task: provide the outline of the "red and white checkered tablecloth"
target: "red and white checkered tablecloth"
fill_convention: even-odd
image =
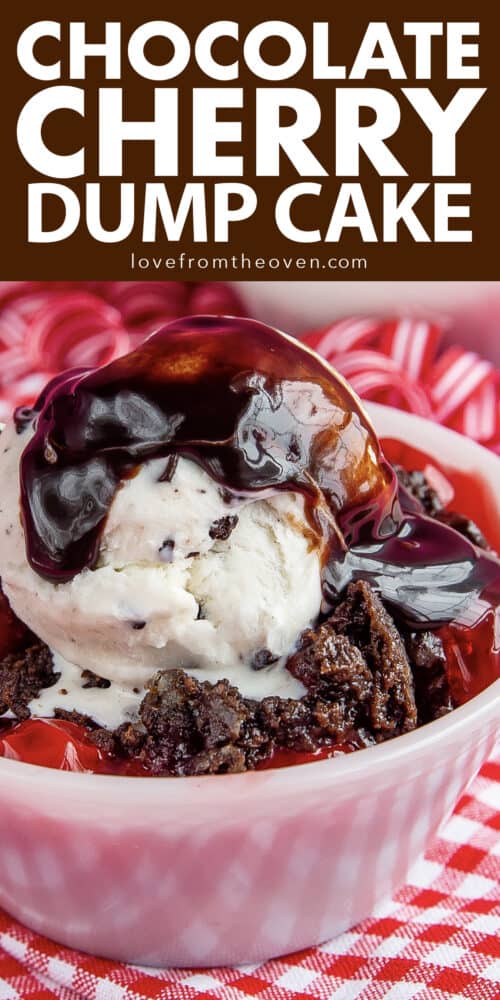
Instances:
[[[90,957],[60,946],[27,930],[4,914],[0,914],[0,1000],[53,1000],[143,1000],[248,1000],[392,1000],[500,1000],[500,747],[457,805],[455,813],[411,871],[407,884],[392,898],[385,900],[371,917],[334,940],[315,948],[256,966],[209,970],[156,970],[134,967]]]

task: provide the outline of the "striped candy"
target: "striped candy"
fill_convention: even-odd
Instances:
[[[469,436],[500,453],[500,373],[487,361],[474,352],[455,346],[439,351],[442,330],[437,324],[409,318],[401,318],[384,321],[356,317],[338,322],[306,336],[306,341],[328,360],[347,378],[361,397],[395,406],[435,420]]]
[[[203,312],[241,314],[241,304],[233,289],[222,283],[189,284],[178,282],[0,282],[0,420],[4,420],[16,405],[32,401],[45,380],[67,366],[103,364],[126,352],[161,324],[178,316]],[[476,353],[454,346],[440,352],[441,328],[436,324],[407,317],[384,320],[372,317],[351,317],[309,334],[305,340],[335,366],[362,397],[395,406],[443,423],[500,453],[500,373]]]
[[[239,315],[243,308],[235,291],[224,283],[196,284],[168,282],[0,282],[0,422],[8,418],[14,407],[32,402],[46,382],[59,371],[69,367],[104,364],[124,354],[165,322],[181,316],[206,312]]]

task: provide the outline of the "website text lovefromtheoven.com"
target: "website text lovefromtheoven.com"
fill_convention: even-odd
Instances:
[[[172,257],[152,255],[145,255],[131,252],[129,256],[129,266],[131,271],[149,271],[153,272],[177,270],[192,272],[214,270],[224,272],[235,272],[258,269],[264,271],[268,269],[278,273],[284,273],[297,271],[346,270],[355,270],[364,271],[368,270],[369,264],[367,257],[303,257],[299,256],[257,257],[241,253],[225,256],[192,256],[183,251]]]

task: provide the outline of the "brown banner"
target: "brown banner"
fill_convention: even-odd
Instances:
[[[131,14],[112,1],[90,13],[86,4],[47,0],[17,4],[4,20],[0,43],[3,98],[1,278],[6,279],[343,279],[499,279],[500,269],[496,243],[499,218],[497,143],[499,100],[498,46],[500,17],[492,2],[381,3],[338,5],[324,2],[294,7],[287,3],[236,5],[220,1],[201,13],[145,1]],[[128,138],[119,121],[149,123],[156,116],[155,143],[145,123],[143,141]],[[264,26],[274,19],[290,25],[288,43]],[[83,47],[104,43],[107,22],[108,59]],[[174,22],[164,37],[150,25],[161,18]],[[40,20],[47,22],[37,42],[26,28]],[[213,44],[206,25],[225,20],[238,24],[217,27]],[[289,60],[290,73],[281,80],[279,67]],[[172,77],[164,79],[163,65],[169,65]],[[363,145],[358,156],[355,127]],[[15,53],[21,36],[20,62]]]

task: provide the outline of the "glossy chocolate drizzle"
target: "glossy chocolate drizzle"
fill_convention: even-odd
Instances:
[[[96,564],[103,527],[117,488],[147,459],[166,457],[164,479],[179,454],[199,463],[220,485],[226,497],[253,494],[264,496],[282,490],[302,493],[311,529],[322,539],[324,604],[330,604],[351,579],[367,578],[401,617],[416,627],[441,624],[457,618],[471,624],[500,600],[500,564],[494,557],[483,554],[451,528],[425,517],[408,495],[398,489],[395,473],[382,455],[376,435],[355,396],[339,376],[299,343],[252,320],[200,317],[172,322],[132,353],[101,369],[78,369],[56,377],[43,391],[31,413],[17,412],[18,431],[33,423],[36,428],[21,457],[21,502],[29,564],[38,574],[58,584]]]

